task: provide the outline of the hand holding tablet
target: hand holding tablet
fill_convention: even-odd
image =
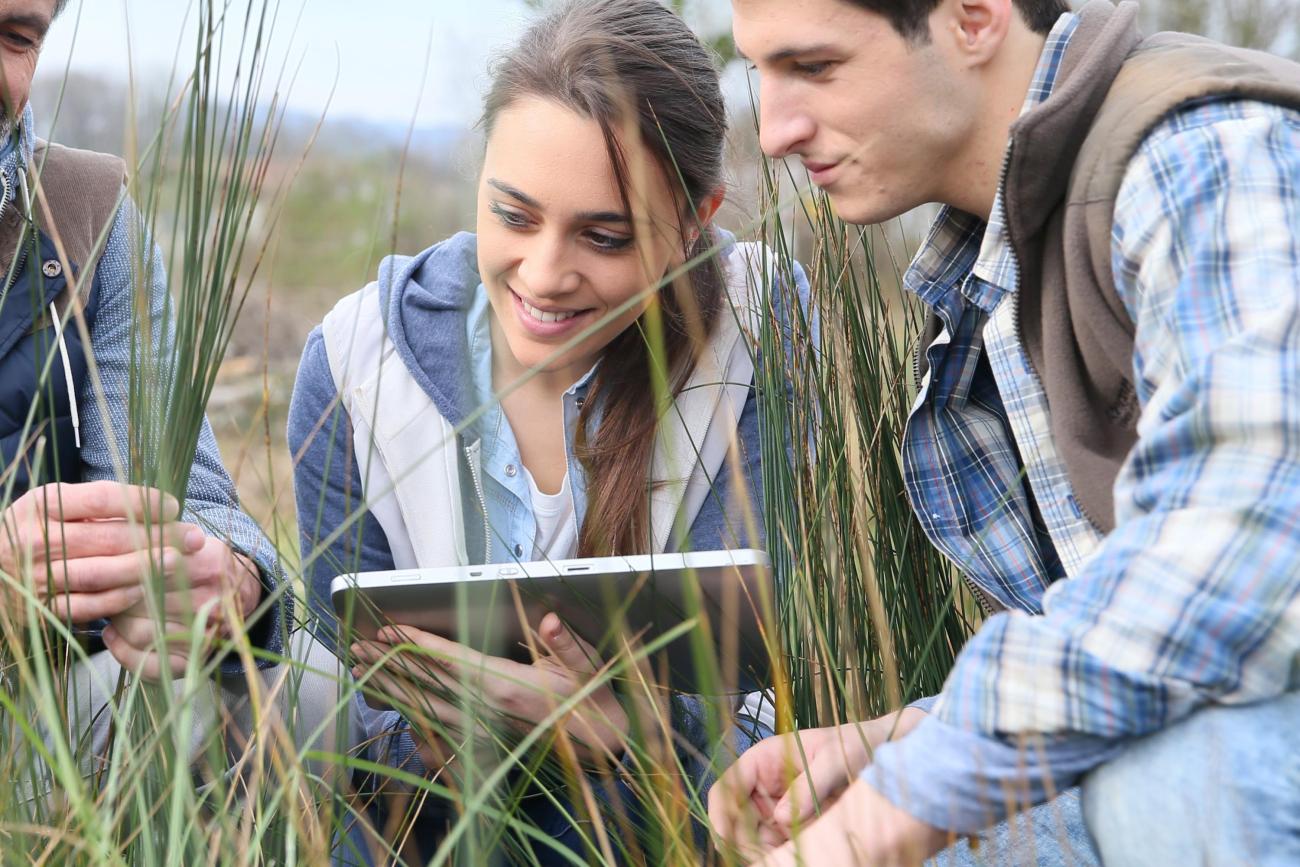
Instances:
[[[743,693],[767,682],[770,665],[766,638],[776,636],[764,627],[775,601],[767,555],[749,549],[390,571],[340,575],[332,583],[332,601],[346,635],[374,639],[386,625],[404,625],[452,641],[480,653],[531,664],[538,649],[536,632],[547,612],[554,612],[604,660],[644,661],[655,681],[678,692]]]

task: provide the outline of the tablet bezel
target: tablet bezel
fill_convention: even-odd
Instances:
[[[495,622],[502,631],[501,641],[473,638],[467,642],[487,652],[524,659],[520,610],[534,629],[543,609],[556,610],[580,632],[594,630],[590,598],[574,599],[583,587],[588,596],[598,588],[608,598],[612,587],[630,593],[623,613],[629,630],[649,641],[673,626],[668,622],[684,609],[683,593],[696,588],[718,662],[710,680],[712,693],[720,681],[724,692],[742,693],[766,684],[770,668],[765,637],[773,637],[757,607],[776,608],[775,589],[768,555],[757,548],[375,571],[338,575],[331,583],[331,603],[341,623],[353,603],[353,635],[371,638],[381,623],[373,614],[380,611],[392,623],[403,623],[455,638],[456,629],[476,629]],[[679,692],[697,692],[703,687],[687,636],[677,638],[653,658],[670,673],[664,686]],[[360,594],[360,604],[348,602],[352,594]],[[511,587],[524,587],[524,594],[513,593]],[[529,601],[521,606],[520,597],[527,594]]]

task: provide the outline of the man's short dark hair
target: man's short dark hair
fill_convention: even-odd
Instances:
[[[909,39],[919,42],[929,41],[928,18],[942,0],[842,0],[848,3],[885,17],[900,34]],[[1037,33],[1047,34],[1062,14],[1070,10],[1069,0],[1013,0],[1015,6],[1029,27]]]

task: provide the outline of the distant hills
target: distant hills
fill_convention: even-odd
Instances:
[[[71,72],[65,81],[61,73],[39,75],[33,84],[32,98],[39,135],[48,138],[54,125],[54,138],[65,145],[121,154],[126,150],[129,91],[125,84],[85,73]],[[383,123],[343,116],[326,116],[315,148],[331,154],[364,150],[389,151],[403,146],[409,134],[406,123]],[[475,132],[463,124],[416,128],[411,135],[411,154],[430,162],[451,162],[457,157],[458,151],[474,140]],[[162,86],[153,81],[136,94],[134,112],[142,143],[158,130],[166,94]],[[285,150],[297,151],[305,144],[321,118],[307,111],[286,111],[283,128]]]

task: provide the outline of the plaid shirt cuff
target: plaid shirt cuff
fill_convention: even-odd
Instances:
[[[935,827],[960,834],[974,834],[1006,818],[1010,813],[1028,810],[1075,784],[1083,774],[1113,757],[1122,747],[1116,742],[1089,736],[1058,737],[1020,748],[951,726],[932,716],[925,719],[907,737],[882,745],[861,777],[896,807]]]

